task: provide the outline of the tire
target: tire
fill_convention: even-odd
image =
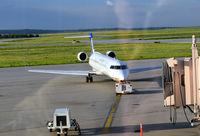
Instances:
[[[86,79],[86,83],[90,82],[89,81],[89,77],[87,75]]]
[[[57,136],[60,136],[60,134],[57,134]]]
[[[77,129],[80,136],[81,134],[81,130],[79,124],[77,122]]]
[[[93,82],[93,77],[90,77],[90,82]]]
[[[63,130],[64,136],[66,136],[68,135],[68,129],[65,129]]]
[[[49,132],[52,132],[52,129],[49,129]]]
[[[46,125],[47,127],[50,121],[47,121]]]
[[[81,131],[80,128],[78,133],[80,134],[78,135],[81,135]]]

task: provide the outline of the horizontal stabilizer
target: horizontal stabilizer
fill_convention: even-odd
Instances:
[[[78,36],[66,37],[63,38],[88,38],[86,37],[90,38],[92,36],[88,35],[83,35],[85,36]],[[95,35],[92,37],[113,37],[111,36],[101,36]]]
[[[91,36],[88,35],[84,35],[86,36],[79,36],[67,37],[63,37],[66,38],[86,38]]]

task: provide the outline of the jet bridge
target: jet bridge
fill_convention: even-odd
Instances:
[[[168,59],[164,62],[163,63],[163,80],[164,106],[166,107],[170,107],[170,115],[174,115],[172,116],[170,118],[173,123],[177,122],[176,121],[176,109],[183,106],[183,110],[187,120],[192,126],[200,123],[200,58],[198,54],[198,49],[195,36],[193,34],[192,41],[193,41],[192,48],[192,58],[184,58],[184,60],[180,60],[173,58]],[[187,106],[193,115],[194,113],[194,118],[191,120],[188,119],[185,109]]]

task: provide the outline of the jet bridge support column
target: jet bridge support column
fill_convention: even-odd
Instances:
[[[193,34],[192,41],[193,41],[192,48],[192,67],[193,73],[192,71],[193,81],[193,91],[194,97],[193,95],[194,103],[194,112],[195,116],[193,120],[191,121],[195,122],[200,121],[199,112],[200,112],[199,109],[200,104],[199,101],[200,97],[199,96],[200,84],[199,80],[200,76],[199,67],[200,69],[199,65],[200,61],[198,52],[198,48],[196,43],[196,39],[194,35]]]
[[[185,114],[186,118],[191,124],[191,125],[198,124],[200,123],[200,58],[198,54],[198,48],[196,42],[195,36],[193,34],[192,39],[193,42],[192,47],[192,58],[186,58],[183,60],[178,60],[173,58],[166,60],[163,64],[163,72],[164,102],[164,106],[167,107],[173,107],[175,112],[177,108],[183,106],[183,110]],[[190,121],[189,121],[185,111],[185,109],[187,106],[194,115],[194,118]],[[192,109],[188,106],[194,106],[193,112]]]

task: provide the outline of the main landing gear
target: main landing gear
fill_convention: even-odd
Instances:
[[[91,82],[89,83],[93,82],[93,77],[89,75],[89,76],[86,77],[86,82],[88,83]]]

